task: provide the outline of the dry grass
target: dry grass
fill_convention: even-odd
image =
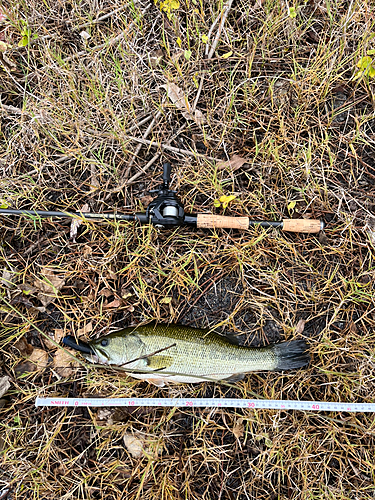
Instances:
[[[365,228],[374,221],[375,149],[374,80],[352,81],[358,60],[373,46],[375,9],[372,1],[311,1],[294,5],[298,16],[289,17],[287,2],[234,0],[213,58],[205,61],[205,38],[223,6],[221,2],[183,2],[170,21],[153,3],[96,0],[90,1],[22,0],[7,6],[8,20],[0,26],[1,38],[14,47],[5,53],[14,70],[0,69],[1,112],[0,199],[10,207],[77,211],[87,202],[92,211],[143,211],[148,201],[146,192],[159,184],[162,158],[173,164],[173,188],[178,189],[187,212],[213,210],[213,200],[221,194],[238,194],[226,213],[276,220],[296,213],[330,221],[325,233],[318,237],[251,230],[246,232],[177,230],[164,232],[131,224],[89,224],[80,228],[76,243],[69,238],[70,221],[1,218],[0,267],[11,272],[1,284],[1,297],[14,308],[1,305],[1,334],[0,369],[13,383],[0,414],[0,498],[15,499],[241,499],[373,499],[375,494],[374,440],[375,430],[373,414],[174,409],[124,409],[104,414],[86,409],[34,409],[36,395],[87,396],[193,396],[282,398],[372,402],[375,388],[374,369],[375,312],[374,289],[374,244]],[[295,327],[301,318],[306,320],[304,335],[310,339],[312,362],[308,368],[294,372],[253,374],[233,388],[208,383],[159,389],[112,372],[80,366],[67,378],[58,374],[51,364],[53,351],[43,335],[62,330],[70,334],[86,328],[89,336],[148,320],[183,323],[237,334],[243,342],[258,345],[296,337]],[[205,82],[197,105],[208,121],[201,127],[185,119],[168,99],[162,86],[169,80],[180,86],[193,104],[202,75]],[[58,296],[43,310],[35,292],[25,293],[47,265],[66,281]],[[14,370],[23,359],[14,343],[25,335],[29,343],[51,354],[48,367],[22,376]],[[140,458],[133,458],[122,442],[125,432],[141,436],[148,451]],[[218,169],[212,158],[224,159],[235,154],[248,158],[248,164],[235,171]],[[208,156],[189,156],[148,145],[138,148],[131,136]],[[26,26],[30,31],[31,44],[16,48]],[[126,295],[121,308],[106,308],[107,303]],[[146,138],[145,132],[159,110],[161,115]],[[243,422],[243,434],[237,439],[232,430]],[[104,21],[80,27],[112,11]],[[85,42],[79,33],[84,29],[92,36]],[[152,67],[156,50],[162,61]],[[159,154],[145,173],[141,169]]]

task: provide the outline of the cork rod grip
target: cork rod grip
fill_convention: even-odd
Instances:
[[[197,214],[197,228],[231,228],[240,229],[244,230],[249,228],[249,217],[236,217],[224,216],[208,214]]]
[[[282,231],[290,232],[311,233],[317,233],[323,228],[321,220],[299,219],[284,219],[283,224]]]

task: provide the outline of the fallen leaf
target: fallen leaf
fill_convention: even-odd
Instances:
[[[30,356],[28,360],[36,365],[36,369],[42,369],[46,367],[48,363],[48,354],[45,350],[37,348],[34,348],[34,349]]]
[[[32,345],[28,343],[25,337],[24,336],[20,338],[14,345],[19,351],[22,357],[23,356],[30,356],[33,350],[34,349]]]
[[[116,308],[120,307],[123,303],[124,302],[120,299],[114,299],[113,301],[102,307],[106,309],[112,308]]]
[[[201,125],[206,122],[206,119],[202,112],[198,109],[195,109],[194,114],[194,120],[197,125]]]
[[[154,69],[158,67],[162,61],[164,57],[164,53],[162,49],[158,49],[158,50],[151,52],[148,56],[149,67],[154,68]]]
[[[92,248],[90,246],[86,245],[84,245],[83,250],[83,255],[85,258],[92,254]]]
[[[221,56],[222,59],[228,59],[233,53],[233,51],[231,51]]]
[[[74,243],[76,242],[76,238],[78,229],[82,223],[83,222],[79,219],[73,219],[71,223],[70,232],[70,237]],[[82,213],[86,213],[90,212],[90,210],[88,204],[84,204],[80,211]]]
[[[154,197],[150,196],[151,195],[147,195],[140,198],[140,202],[141,201],[143,206],[146,207],[154,200]]]
[[[357,334],[358,332],[358,328],[356,324],[352,321],[349,324],[349,331],[354,334]]]
[[[19,364],[15,367],[16,373],[20,375],[25,373],[32,372],[46,368],[48,361],[48,354],[44,349],[34,348],[31,354],[26,361]]]
[[[295,333],[300,334],[302,334],[303,333],[306,321],[304,319],[300,319],[297,324],[295,329]]]
[[[71,376],[75,372],[75,368],[79,367],[80,363],[74,359],[67,353],[64,350],[60,349],[55,353],[53,360],[53,368],[56,373],[60,376],[64,378]]]
[[[104,288],[99,291],[99,295],[104,296],[108,298],[114,295],[113,291],[112,291],[107,288]]]
[[[178,0],[163,0],[165,1],[161,1],[159,6],[160,10],[166,12],[166,14],[169,20],[171,20],[173,16],[173,12],[171,11],[178,9],[180,5]],[[155,0],[155,4],[157,4],[157,0]]]
[[[0,52],[4,52],[10,48],[11,46],[8,44],[2,41],[0,41]],[[1,207],[4,208],[8,208],[6,207]]]
[[[12,288],[16,285],[14,285],[16,278],[16,273],[15,271],[12,267],[9,269],[4,268],[1,279],[0,280],[0,285],[2,285],[6,287],[7,288]]]
[[[37,290],[37,288],[28,284],[29,283],[25,283],[18,285],[18,289],[19,289],[26,295],[34,294]]]
[[[237,439],[238,439],[244,436],[244,431],[243,418],[239,418],[235,423],[234,427],[233,428],[233,433]]]
[[[236,197],[235,195],[231,195],[227,196],[226,195],[222,195],[219,199],[219,205],[217,204],[217,200],[214,201],[214,206],[219,207],[221,202],[222,204],[222,206],[224,209],[228,207],[229,203],[235,199]]]
[[[41,274],[43,279],[37,279],[34,283],[35,287],[40,290],[37,296],[42,303],[45,307],[54,301],[57,297],[58,293],[65,284],[65,280],[56,276],[54,270],[46,267],[41,270]]]
[[[58,344],[59,344],[61,340],[65,335],[65,333],[63,329],[55,329],[53,334],[48,334],[52,341],[53,340]],[[45,345],[45,347],[49,350],[53,350],[57,349],[57,346],[48,339],[45,337],[43,337],[43,341]]]
[[[249,163],[249,160],[238,155],[233,155],[230,159],[229,161],[219,161],[217,164],[217,168],[218,170],[222,170],[229,167],[229,169],[233,172],[237,170],[241,167],[246,163]]]
[[[140,458],[142,455],[147,453],[149,451],[145,447],[145,438],[138,433],[138,437],[132,434],[126,433],[123,437],[124,442],[125,446],[131,455],[135,458]]]
[[[106,425],[113,425],[114,422],[113,419],[114,410],[104,409],[99,409],[99,410],[96,416],[97,420],[101,422],[105,422]]]
[[[80,35],[84,41],[87,41],[91,36],[88,32],[84,31],[82,31],[81,30]]]
[[[95,164],[92,163],[90,167],[91,173],[91,178],[90,182],[91,186],[95,187],[99,187],[100,185],[96,175],[97,171]],[[86,211],[87,213],[87,210]]]
[[[115,271],[111,268],[107,268],[107,269],[105,274],[108,279],[116,280],[117,279],[117,275]]]
[[[77,330],[77,336],[79,337],[85,335],[93,330],[93,326],[92,322],[88,322],[83,328]]]
[[[163,299],[161,299],[160,303],[163,304],[170,304],[172,300],[172,297],[168,296],[164,297]]]
[[[2,396],[6,394],[10,387],[10,378],[7,376],[5,376],[0,378],[0,398],[2,398]]]
[[[160,86],[165,89],[169,98],[176,107],[177,109],[181,111],[183,116],[188,120],[192,120],[199,125],[205,122],[205,118],[202,112],[196,109],[194,113],[192,111],[189,102],[182,89],[172,82],[169,82],[165,85]]]

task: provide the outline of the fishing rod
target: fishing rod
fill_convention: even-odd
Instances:
[[[158,189],[150,191],[155,197],[144,212],[132,214],[106,213],[90,213],[34,210],[20,210],[0,208],[0,214],[14,216],[21,216],[69,218],[79,218],[99,220],[130,221],[137,221],[142,224],[151,224],[159,228],[171,228],[179,226],[188,226],[198,228],[220,228],[245,230],[255,226],[260,226],[266,228],[278,228],[285,232],[317,233],[325,227],[324,221],[311,219],[285,219],[278,221],[251,220],[245,216],[236,217],[216,215],[207,213],[193,214],[186,214],[184,208],[175,191],[169,189],[171,174],[171,163],[163,163],[163,183]]]

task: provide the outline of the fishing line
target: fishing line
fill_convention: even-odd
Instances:
[[[184,407],[189,408],[193,407],[206,408],[238,408],[276,410],[295,410],[319,412],[321,411],[364,412],[375,412],[375,403],[330,402],[318,401],[276,400],[272,400],[217,398],[58,398],[43,398],[37,397],[35,404],[36,407]]]

